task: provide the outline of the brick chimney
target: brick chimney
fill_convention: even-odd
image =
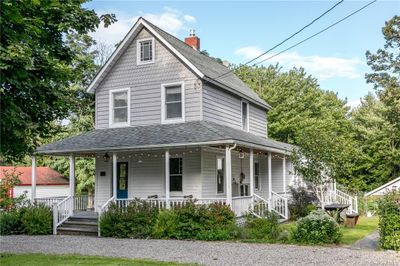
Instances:
[[[185,43],[192,47],[193,49],[200,50],[200,40],[195,34],[195,30],[191,28],[189,37],[185,38]]]

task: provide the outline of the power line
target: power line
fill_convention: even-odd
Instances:
[[[261,61],[254,64],[255,65],[256,65],[260,64],[277,56],[301,44],[322,33],[326,31],[331,28],[347,19],[366,8],[378,0],[374,0],[363,6],[345,17],[327,27],[322,30],[291,46],[283,50],[278,53],[271,56]]]
[[[282,41],[266,51],[254,58],[248,61],[242,65],[240,66],[246,65],[254,61],[271,51],[278,47],[295,36],[313,24],[320,19],[339,5],[345,0],[342,0],[338,2],[333,6],[324,12],[319,16],[303,27],[299,30],[294,33]],[[217,79],[230,73],[234,71],[236,69],[235,68],[231,70],[230,70],[227,72],[216,77],[215,79]]]

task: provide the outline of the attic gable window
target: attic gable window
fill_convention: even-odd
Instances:
[[[110,90],[110,111],[109,109],[110,117],[110,127],[129,126],[130,116],[130,91],[128,87],[123,89]]]
[[[152,63],[154,62],[154,38],[148,38],[144,39],[141,39],[137,41],[137,63],[138,65]]]
[[[162,91],[161,96],[162,94],[162,123],[173,123],[184,122],[184,82],[179,82],[181,83],[163,84],[161,87]]]

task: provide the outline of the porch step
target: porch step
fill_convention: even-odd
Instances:
[[[71,217],[60,226],[57,229],[57,234],[62,235],[78,235],[97,236],[98,234],[98,221],[97,217],[91,217],[88,215],[83,215],[75,216],[75,215]]]

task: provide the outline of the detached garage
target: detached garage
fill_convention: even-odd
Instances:
[[[36,198],[59,197],[65,197],[69,195],[69,180],[63,176],[63,175],[49,167],[36,167]],[[4,170],[11,174],[15,168],[15,172],[20,174],[19,178],[20,178],[21,183],[13,189],[10,193],[14,198],[18,197],[26,192],[27,199],[31,199],[32,175],[32,167],[22,167],[4,166],[0,166],[0,179],[4,178]]]

